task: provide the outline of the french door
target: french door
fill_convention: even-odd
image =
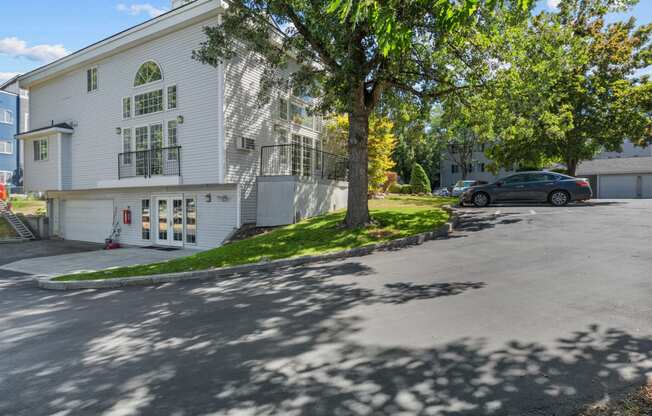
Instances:
[[[158,197],[155,199],[156,203],[155,207],[157,215],[157,226],[155,234],[155,241],[157,245],[174,246],[183,246],[184,206],[182,196],[167,196],[165,197]]]

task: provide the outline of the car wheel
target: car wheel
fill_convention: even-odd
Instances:
[[[473,204],[477,207],[485,207],[490,204],[489,203],[489,197],[486,193],[482,192],[477,192],[479,193],[474,194],[472,200]]]
[[[551,193],[549,197],[549,201],[552,205],[557,206],[562,206],[566,205],[569,201],[570,197],[568,193],[564,191],[555,191]]]

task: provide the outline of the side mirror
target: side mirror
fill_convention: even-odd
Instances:
[[[498,187],[501,187],[503,184],[503,182],[501,181],[499,181],[494,184]]]

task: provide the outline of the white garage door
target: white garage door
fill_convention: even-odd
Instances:
[[[632,174],[630,175],[601,175],[599,183],[599,197],[608,199],[629,198],[652,198],[652,175],[640,175]]]
[[[113,200],[67,200],[64,202],[63,219],[63,234],[65,239],[69,240],[86,241],[102,243],[110,236],[112,228],[113,216]]]

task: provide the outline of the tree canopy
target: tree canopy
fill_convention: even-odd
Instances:
[[[574,174],[577,166],[581,161],[593,158],[601,150],[618,151],[626,138],[641,146],[652,141],[652,86],[647,77],[638,75],[638,70],[652,64],[651,25],[637,26],[634,19],[606,24],[606,13],[623,10],[638,2],[634,0],[562,0],[556,13],[545,12],[509,29],[497,44],[491,46],[500,65],[488,87],[481,91],[455,97],[456,103],[450,103],[448,113],[456,122],[461,120],[494,145],[488,147],[488,155],[500,168],[517,165],[540,166],[554,160],[565,163],[570,174]],[[459,99],[472,111],[459,112]]]
[[[384,97],[394,95],[418,102],[422,107],[429,107],[431,102],[446,95],[470,87],[462,64],[469,59],[464,43],[453,49],[461,65],[452,64],[446,57],[451,53],[451,35],[463,28],[475,25],[485,14],[489,14],[502,4],[511,9],[520,10],[526,9],[532,0],[443,0],[374,2],[358,0],[315,2],[284,0],[232,0],[219,25],[205,28],[207,39],[194,54],[195,58],[205,63],[215,65],[234,56],[241,45],[258,53],[265,67],[262,94],[271,97],[277,87],[291,84],[305,89],[319,98],[317,111],[347,113],[349,118],[348,150],[349,158],[349,192],[346,225],[352,227],[361,226],[370,222],[367,200],[368,178],[367,170],[369,117]],[[292,60],[300,66],[288,79],[286,69]]]

